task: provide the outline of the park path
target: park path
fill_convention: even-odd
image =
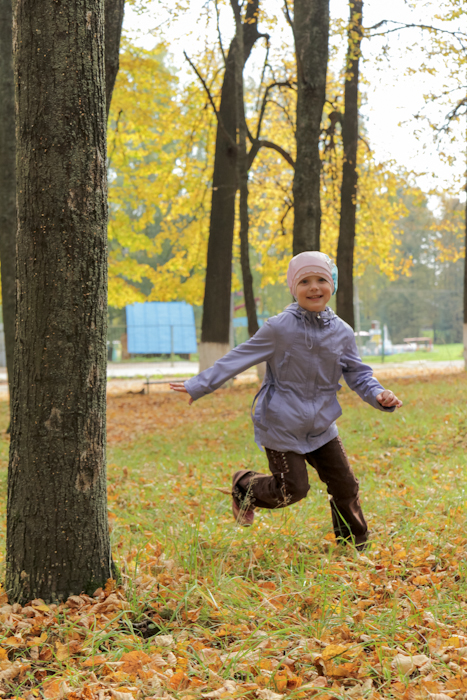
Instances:
[[[188,377],[198,372],[199,366],[197,362],[175,362],[173,366],[169,362],[157,363],[134,363],[116,364],[110,363],[108,367],[108,394],[113,395],[120,393],[141,391],[145,385],[145,377],[157,374],[163,377],[169,377],[177,375],[181,378]],[[435,374],[436,375],[459,373],[464,371],[464,360],[442,361],[416,360],[399,363],[390,362],[369,365],[373,368],[376,377],[383,381],[388,379],[424,377]],[[250,369],[240,375],[236,378],[235,383],[246,383],[257,380],[256,370]],[[150,384],[149,389],[150,393],[163,392],[168,391],[168,380],[160,379],[158,384]]]
[[[128,393],[142,393],[143,388],[147,389],[147,377],[160,377],[157,382],[149,386],[150,393],[165,392],[169,391],[168,385],[169,377],[178,377],[182,379],[197,374],[199,367],[198,362],[178,361],[173,363],[169,362],[149,362],[109,363],[107,374],[108,378],[107,391],[108,395],[118,395]],[[464,371],[464,360],[442,361],[416,360],[399,363],[390,362],[371,365],[374,371],[375,376],[382,381],[390,379],[422,377],[432,375],[460,373]],[[6,368],[0,368],[0,400],[8,400],[7,376]],[[251,369],[236,377],[235,383],[241,384],[257,380],[256,371]]]

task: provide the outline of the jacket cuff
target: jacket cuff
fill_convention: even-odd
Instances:
[[[389,407],[385,407],[381,404],[379,402],[376,397],[383,389],[379,390],[377,390],[377,391],[373,396],[373,405],[375,408],[384,412],[394,412],[396,407],[395,406]]]
[[[195,401],[205,395],[206,393],[200,386],[197,376],[185,381],[184,384],[185,388],[189,394],[191,398]]]

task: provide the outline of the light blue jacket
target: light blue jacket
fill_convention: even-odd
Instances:
[[[359,358],[353,330],[328,307],[321,313],[306,311],[294,302],[280,314],[269,319],[251,339],[233,349],[210,368],[185,382],[185,387],[190,395],[195,400],[214,391],[232,377],[261,362],[267,361],[266,376],[257,397],[256,407],[252,411],[256,444],[276,450],[305,454],[317,449],[338,435],[336,420],[342,413],[336,394],[341,387],[339,380],[343,375],[349,387],[373,407],[387,412],[395,410],[382,407],[375,398],[384,389],[372,375],[372,369]]]

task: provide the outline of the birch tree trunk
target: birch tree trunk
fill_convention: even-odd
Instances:
[[[112,575],[106,503],[105,428],[107,262],[107,205],[105,116],[104,0],[75,0],[71,3],[58,3],[53,0],[15,0],[13,29],[17,125],[17,335],[15,351],[7,514],[7,554],[6,587],[11,601],[25,602],[31,599],[58,600],[83,591],[91,593]]]
[[[13,369],[13,356],[15,333],[15,322],[16,228],[16,194],[15,165],[16,155],[14,86],[12,44],[12,0],[0,0],[0,252],[3,318],[8,379],[11,400]]]
[[[337,314],[353,328],[355,327],[353,295],[353,277],[358,175],[357,170],[359,77],[359,61],[361,53],[361,43],[363,34],[362,23],[362,16],[363,4],[362,0],[351,0],[350,5],[350,17],[348,33],[348,42],[344,96],[344,113],[342,127],[343,148],[344,154],[341,194],[341,204],[339,234],[336,263],[339,270],[339,284],[336,300],[336,306]]]
[[[294,255],[307,250],[319,250],[320,242],[321,209],[320,202],[320,178],[321,164],[319,148],[322,115],[325,99],[328,55],[329,19],[329,0],[295,0],[293,22],[290,18],[294,34],[297,69],[296,159],[293,188],[294,206],[293,251]]]

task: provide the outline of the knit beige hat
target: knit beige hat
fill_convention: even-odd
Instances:
[[[325,254],[318,251],[305,251],[293,257],[289,264],[287,275],[287,283],[293,296],[296,297],[296,291],[299,281],[309,274],[313,274],[320,275],[330,283],[333,295],[337,290],[337,268],[330,258]]]

